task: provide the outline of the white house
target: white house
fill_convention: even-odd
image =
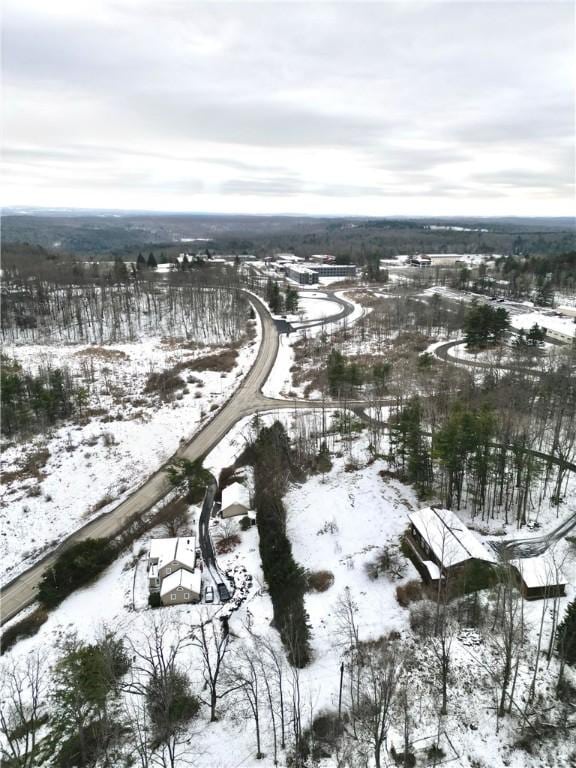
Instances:
[[[248,489],[240,483],[236,482],[223,489],[222,494],[222,500],[221,509],[222,517],[226,518],[239,515],[246,515],[250,507],[250,502]]]
[[[160,588],[160,597],[163,605],[168,605],[199,602],[201,595],[201,574],[197,571],[191,573],[184,569],[180,569],[164,578]]]
[[[195,569],[196,559],[196,542],[194,536],[184,538],[174,538],[152,539],[150,543],[150,548],[148,564],[149,591],[159,591],[163,579],[181,569],[193,573]]]

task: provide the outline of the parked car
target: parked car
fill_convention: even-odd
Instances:
[[[205,588],[204,595],[204,602],[207,603],[213,603],[214,601],[214,590],[212,586],[208,584]]]
[[[223,583],[218,583],[217,586],[218,594],[221,602],[227,602],[230,598],[230,594],[225,584]]]

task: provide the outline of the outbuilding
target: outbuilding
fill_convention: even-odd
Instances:
[[[557,564],[548,556],[539,556],[537,557],[512,560],[511,564],[517,575],[519,589],[525,599],[540,599],[564,596],[567,580]]]
[[[221,511],[222,517],[227,518],[240,515],[246,515],[250,507],[250,502],[248,489],[240,483],[235,482],[223,489],[222,494],[222,498]]]

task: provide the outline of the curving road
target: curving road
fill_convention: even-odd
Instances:
[[[480,360],[469,360],[456,357],[450,354],[450,350],[455,347],[465,343],[463,339],[447,342],[437,347],[433,353],[440,360],[458,365],[475,368],[494,369],[509,371],[520,372],[539,377],[544,375],[545,372],[531,367],[515,364],[492,363]]]
[[[308,409],[342,407],[342,403],[277,400],[263,396],[261,389],[268,377],[276,359],[279,342],[279,332],[265,304],[256,296],[250,293],[249,297],[259,315],[262,326],[262,338],[256,360],[242,383],[222,408],[185,444],[180,447],[174,456],[186,458],[192,461],[205,456],[227,433],[238,420],[263,410],[303,408]],[[35,601],[38,586],[44,572],[53,565],[59,555],[72,545],[88,538],[115,538],[136,518],[163,499],[170,487],[164,470],[171,458],[120,504],[109,512],[94,519],[65,539],[60,545],[31,567],[0,589],[1,613],[1,623],[5,623]],[[340,298],[333,298],[342,307],[336,315],[323,318],[320,323],[334,322],[352,313],[354,306]]]

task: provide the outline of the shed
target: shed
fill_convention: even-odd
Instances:
[[[175,572],[167,576],[163,579],[160,591],[160,595],[163,605],[170,605],[186,603],[194,603],[200,601],[201,591],[201,575],[199,571],[191,573],[185,569],[180,569]]]
[[[517,574],[520,591],[526,599],[538,599],[565,596],[565,588],[567,581],[557,564],[548,556],[539,556],[530,558],[518,559],[510,561]]]
[[[246,515],[250,507],[250,502],[248,489],[242,484],[235,482],[223,489],[222,494],[222,498],[221,511],[222,517],[226,518],[239,515]]]

